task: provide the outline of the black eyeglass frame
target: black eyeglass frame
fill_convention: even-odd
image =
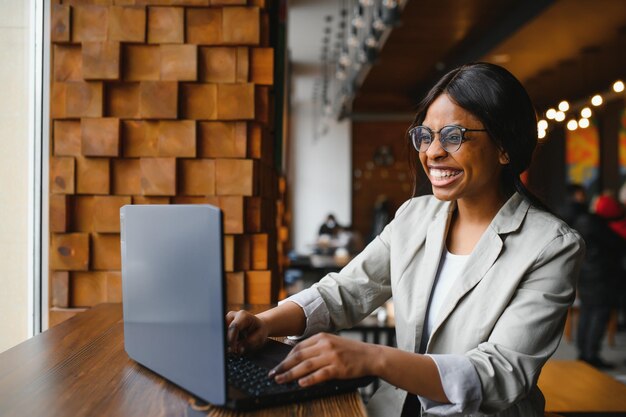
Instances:
[[[447,125],[436,131],[434,131],[426,126],[418,125],[409,129],[408,134],[415,149],[419,152],[426,152],[434,140],[435,133],[439,134],[441,146],[447,153],[453,153],[459,150],[462,143],[468,140],[465,137],[465,132],[486,132],[486,129],[472,129],[463,127],[459,125]],[[441,132],[447,128],[456,128],[460,130],[461,134],[461,140],[456,144],[447,140],[441,141]],[[428,142],[428,146],[422,151],[419,149],[421,144],[417,144],[417,137],[416,133],[419,128],[425,129],[430,135],[430,142]],[[456,146],[456,149],[448,149],[449,144],[450,145]]]

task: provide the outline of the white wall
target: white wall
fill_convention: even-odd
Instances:
[[[300,253],[307,253],[311,251],[311,244],[315,241],[319,227],[325,219],[328,213],[333,213],[340,224],[351,224],[351,124],[349,120],[338,122],[331,120],[327,121],[327,133],[316,138],[314,133],[315,129],[319,129],[319,121],[313,116],[315,111],[311,94],[314,76],[294,77],[290,124],[289,176],[293,210],[292,239],[295,250]]]
[[[29,130],[29,87],[28,83],[29,65],[29,0],[0,0],[0,353],[30,336],[28,264],[29,256],[28,228]]]

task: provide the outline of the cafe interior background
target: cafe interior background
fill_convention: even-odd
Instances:
[[[330,255],[331,263],[320,267],[339,266],[372,237],[380,215],[384,222],[411,193],[429,193],[424,177],[418,177],[416,191],[408,167],[405,136],[418,100],[439,76],[466,61],[488,61],[505,66],[523,82],[536,105],[541,146],[524,181],[555,210],[564,201],[566,183],[583,183],[592,195],[607,190],[617,193],[626,178],[626,112],[624,86],[626,75],[626,9],[622,0],[469,0],[465,1],[325,0],[212,0],[210,8],[197,6],[204,1],[115,2],[82,0],[0,0],[0,352],[101,302],[121,302],[118,209],[125,204],[216,204],[225,212],[225,261],[230,303],[271,303],[284,296],[288,285],[301,278],[298,263]],[[352,246],[339,263],[332,242],[320,240],[317,232],[329,213],[349,232]]]

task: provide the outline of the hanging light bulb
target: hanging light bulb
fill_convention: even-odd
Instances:
[[[568,121],[567,125],[567,129],[571,131],[573,131],[577,129],[578,128],[578,124],[576,120],[574,119],[572,119]]]
[[[590,108],[588,107],[586,107],[581,110],[581,116],[584,118],[590,118],[592,114],[592,112]]]
[[[560,111],[556,112],[554,119],[558,122],[561,122],[565,120],[565,114],[563,111]]]
[[[335,76],[336,74],[336,78],[340,80],[345,80],[347,77],[346,71],[342,68],[341,68],[337,70]]]
[[[596,106],[600,106],[603,102],[602,96],[598,94],[594,96],[593,96],[591,100],[592,105]]]
[[[364,15],[363,11],[363,7],[362,5],[358,5],[355,10],[355,16],[352,21],[352,25],[357,28],[363,28],[365,24],[363,16]]]
[[[558,108],[561,111],[566,112],[568,109],[569,111],[569,103],[565,100],[564,100],[559,103]]]
[[[589,127],[590,123],[588,118],[581,118],[578,122],[578,126],[581,128],[585,128]]]
[[[343,67],[347,67],[351,65],[352,61],[350,58],[349,51],[345,48],[344,48],[341,53],[338,60],[339,64],[343,66]]]
[[[549,108],[546,113],[546,117],[551,120],[555,118],[556,114],[556,110],[553,108]]]
[[[624,91],[624,84],[620,79],[613,84],[613,90],[618,93]]]
[[[538,129],[541,130],[546,130],[548,127],[548,123],[547,121],[542,119],[538,121]]]
[[[358,46],[358,40],[357,31],[356,27],[353,27],[350,35],[348,38],[347,42],[349,46],[353,48]]]

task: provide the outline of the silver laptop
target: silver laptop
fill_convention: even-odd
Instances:
[[[122,207],[120,212],[125,350],[132,359],[205,401],[215,405],[238,409],[251,409],[298,401],[356,389],[372,382],[374,378],[334,381],[303,389],[295,383],[279,385],[267,378],[267,372],[287,355],[291,347],[271,340],[259,351],[241,358],[227,354],[225,320],[225,275],[223,265],[223,225],[221,209],[208,205],[132,205]]]

